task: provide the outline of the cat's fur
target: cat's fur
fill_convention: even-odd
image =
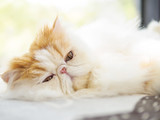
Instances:
[[[12,97],[19,97],[32,98],[36,96],[37,99],[61,97],[68,96],[75,97],[106,96],[110,96],[128,94],[147,94],[154,95],[160,93],[160,42],[156,39],[149,39],[145,41],[142,40],[138,41],[136,37],[134,41],[129,39],[134,39],[134,35],[129,38],[124,38],[129,40],[127,41],[123,41],[119,44],[115,44],[115,47],[119,45],[121,49],[115,48],[112,52],[109,48],[112,42],[105,42],[106,46],[102,49],[103,47],[95,52],[89,50],[84,43],[75,38],[71,36],[64,30],[60,24],[57,18],[51,28],[47,26],[39,33],[34,41],[31,46],[29,52],[20,57],[11,60],[8,70],[2,75],[2,79],[8,84],[8,91]],[[67,55],[71,50],[73,53],[73,57],[70,61],[65,61]],[[148,47],[144,48],[144,44],[153,46],[153,48],[157,47],[157,50],[150,52]],[[53,78],[49,81],[43,82],[49,75],[54,74]],[[62,67],[65,67],[67,73],[61,73]],[[156,51],[156,55],[154,55]]]

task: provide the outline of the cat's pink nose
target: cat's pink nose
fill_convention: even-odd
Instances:
[[[61,74],[67,73],[66,70],[66,68],[64,66],[60,71]]]

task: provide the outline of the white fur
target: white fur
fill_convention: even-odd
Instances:
[[[38,81],[35,85],[28,93],[32,94],[26,94],[28,98],[36,92],[30,92],[36,90],[40,91],[36,93],[36,98],[50,97],[52,98],[62,96],[66,94],[71,96],[75,93],[72,87],[74,83],[71,76],[80,77],[92,71],[92,75],[89,79],[90,83],[89,88],[76,91],[75,96],[80,96],[83,94],[86,96],[92,96],[105,95],[109,96],[125,94],[141,94],[139,93],[155,94],[160,93],[160,35],[159,31],[160,27],[159,23],[151,24],[149,28],[145,30],[137,30],[134,28],[122,25],[104,24],[101,20],[87,26],[78,31],[83,41],[82,43],[77,41],[74,36],[72,39],[74,47],[72,49],[76,58],[71,62],[66,63],[62,57],[58,53],[54,52],[54,56],[50,51],[53,51],[54,49],[50,47],[36,51],[35,56],[36,60],[40,61],[39,65],[44,67],[47,71],[39,78],[34,79]],[[55,77],[50,81],[44,84],[39,84],[51,73],[55,74]],[[144,82],[149,80],[154,80],[152,85],[147,92],[144,87]],[[72,76],[64,74],[60,74],[61,67],[66,67],[68,72]],[[88,44],[89,48],[91,49],[91,53],[83,45],[83,42]],[[143,67],[143,64],[149,64],[153,62],[154,64],[150,66]],[[150,72],[154,70],[155,71],[153,74]],[[80,78],[79,80],[83,82]],[[39,95],[42,97],[37,97]]]
[[[100,59],[99,61],[101,65],[102,69],[99,70],[99,74],[95,78],[100,78],[99,80],[103,87],[102,88],[103,94],[108,95],[129,94],[144,93],[148,93],[144,89],[144,85],[143,85],[145,81],[150,80],[157,79],[156,84],[152,85],[152,89],[150,94],[159,93],[160,91],[160,80],[158,80],[160,77],[160,70],[159,66],[160,60],[160,42],[159,23],[155,23],[148,28],[143,30],[129,29],[125,26],[109,24],[105,23],[100,20],[81,29],[80,34],[83,40],[88,42],[94,52],[95,57]],[[156,62],[154,66],[144,68],[140,65],[146,63],[148,64],[153,61]],[[156,74],[152,75],[149,73],[153,69],[157,71]],[[155,91],[156,88],[156,93]]]

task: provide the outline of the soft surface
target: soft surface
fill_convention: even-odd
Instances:
[[[144,96],[141,95],[136,95],[132,96],[124,96],[109,98],[100,98],[94,99],[96,98],[86,99],[79,99],[73,100],[57,99],[52,101],[40,102],[25,101],[11,100],[5,100],[1,98],[0,101],[0,120],[74,120],[91,116],[115,114],[117,113],[128,112],[132,111],[134,107],[138,100]]]
[[[132,112],[115,114],[111,115],[107,115],[99,116],[84,118],[83,120],[160,120],[160,96],[146,96],[144,97],[140,100],[139,100],[135,106],[134,110]]]

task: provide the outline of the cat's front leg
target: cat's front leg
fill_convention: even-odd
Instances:
[[[81,89],[75,92],[70,96],[73,98],[86,98],[101,97],[113,97],[119,95],[123,95],[125,94],[120,94],[118,91],[114,90],[99,88],[84,88],[86,89]]]
[[[94,97],[98,96],[99,92],[97,89],[89,89],[85,88],[87,89],[82,89],[75,92],[71,95],[71,97],[76,98],[87,98]]]
[[[112,97],[117,95],[117,92],[110,91],[106,90],[102,90],[101,88],[85,88],[87,89],[82,89],[75,92],[71,95],[71,97],[76,98],[86,98],[101,97]]]

